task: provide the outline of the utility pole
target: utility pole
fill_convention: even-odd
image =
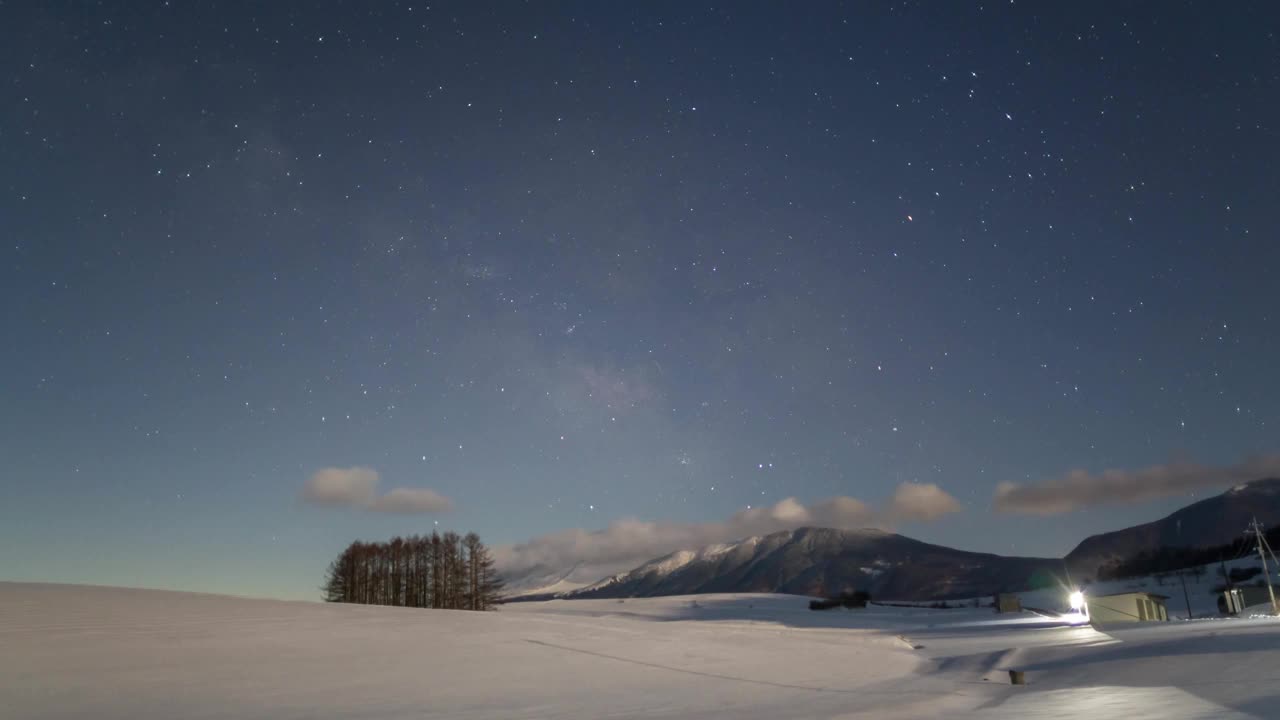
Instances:
[[[1257,542],[1257,548],[1262,564],[1263,573],[1266,579],[1270,598],[1274,614],[1280,615],[1280,605],[1278,605],[1275,593],[1267,565],[1266,551],[1272,551],[1266,540],[1261,527],[1255,517],[1252,522],[1250,528],[1256,534]],[[1273,561],[1275,559],[1274,552],[1272,552]]]
[[[1186,586],[1184,574],[1184,570],[1180,569],[1176,571],[1181,583],[1184,594],[1184,601],[1186,605],[1188,620],[1194,619],[1190,605],[1188,592]]]

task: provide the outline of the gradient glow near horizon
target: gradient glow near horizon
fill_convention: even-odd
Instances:
[[[0,5],[0,236],[0,579],[142,585],[314,599],[325,564],[349,541],[453,527],[500,546],[571,528],[598,529],[626,517],[692,529],[793,497],[807,506],[840,495],[888,508],[903,482],[939,486],[960,509],[894,526],[926,541],[1006,554],[1061,555],[1085,535],[1151,519],[1218,487],[1194,468],[1245,474],[1276,449],[1280,420],[1276,117],[1280,117],[1280,42],[1274,5],[953,4],[690,5],[686,3],[416,4],[248,6],[146,3]],[[1111,504],[1053,497],[1054,520],[1022,513],[1041,496],[1008,486],[1142,467],[1179,485],[1168,493],[1130,492]],[[993,510],[997,490],[1023,504]]]

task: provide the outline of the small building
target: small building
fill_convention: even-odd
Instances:
[[[1166,603],[1168,596],[1138,591],[1099,596],[1090,596],[1086,598],[1089,618],[1092,623],[1118,623],[1160,621],[1168,621]]]
[[[1271,596],[1268,588],[1261,586],[1240,586],[1224,591],[1218,602],[1220,612],[1233,615],[1244,611],[1250,607],[1265,605],[1269,612],[1271,603]]]
[[[1017,594],[1011,593],[997,593],[994,599],[994,605],[997,613],[1017,613],[1022,611],[1021,599]]]

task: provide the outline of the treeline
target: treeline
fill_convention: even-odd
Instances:
[[[500,598],[502,583],[494,569],[494,561],[489,551],[474,532],[462,537],[455,532],[433,533],[429,536],[394,537],[388,542],[353,542],[329,566],[323,588],[324,601],[364,604],[427,608],[479,610],[491,609]]]
[[[1096,572],[1099,581],[1112,580],[1164,573],[1226,561],[1251,554],[1256,557],[1256,537],[1252,535],[1243,535],[1234,541],[1223,545],[1205,548],[1179,547],[1163,547],[1150,551],[1144,551],[1123,560],[1115,560],[1101,565]],[[1280,541],[1280,525],[1264,532],[1268,543],[1274,548]]]
[[[865,608],[872,598],[868,592],[859,590],[842,592],[838,597],[809,601],[809,610],[825,610],[840,607],[849,609],[858,608]]]

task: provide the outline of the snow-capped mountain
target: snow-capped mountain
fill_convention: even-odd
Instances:
[[[695,562],[709,562],[740,548],[753,547],[762,538],[752,537],[733,543],[714,544],[695,551],[683,550],[658,558],[628,572],[615,575],[585,587],[570,594],[598,596],[597,592],[621,583],[642,583],[647,579],[657,583]]]
[[[599,576],[598,572],[592,573],[591,569],[576,565],[568,570],[552,570],[545,567],[535,567],[515,577],[505,577],[504,595],[509,599],[545,599],[557,596],[586,587],[595,581]]]
[[[560,596],[574,598],[637,597],[718,592],[771,592],[826,596],[854,590],[867,590],[874,595],[906,600],[972,597],[1001,591],[1028,589],[1038,583],[1049,583],[1062,572],[1061,560],[1011,557],[962,551],[930,544],[881,530],[840,530],[821,528],[802,528],[703,548],[673,553],[581,589]]]
[[[869,529],[851,531],[820,528],[805,528],[672,553],[594,583],[580,572],[562,584],[560,576],[529,583],[518,599],[639,597],[720,592],[774,592],[827,596],[850,590],[867,590],[874,596],[905,600],[930,600],[974,597],[998,592],[1040,589],[1075,579],[1092,578],[1101,563],[1164,547],[1209,547],[1230,542],[1240,535],[1254,516],[1267,527],[1280,524],[1280,479],[1264,479],[1240,485],[1212,498],[1193,503],[1157,521],[1087,538],[1063,559],[1011,557],[969,552],[926,543],[892,533]]]
[[[1084,540],[1065,557],[1073,573],[1081,577],[1093,577],[1100,565],[1110,561],[1129,558],[1141,552],[1164,548],[1204,548],[1230,543],[1241,536],[1254,517],[1268,528],[1280,523],[1280,479],[1257,480],[1237,486],[1218,495],[1188,505],[1159,520],[1111,532],[1090,536]]]
[[[505,594],[505,598],[509,600],[516,599],[528,599],[532,598],[545,599],[563,596],[567,594],[584,588],[588,584],[561,579],[552,583],[534,587],[521,586]]]

